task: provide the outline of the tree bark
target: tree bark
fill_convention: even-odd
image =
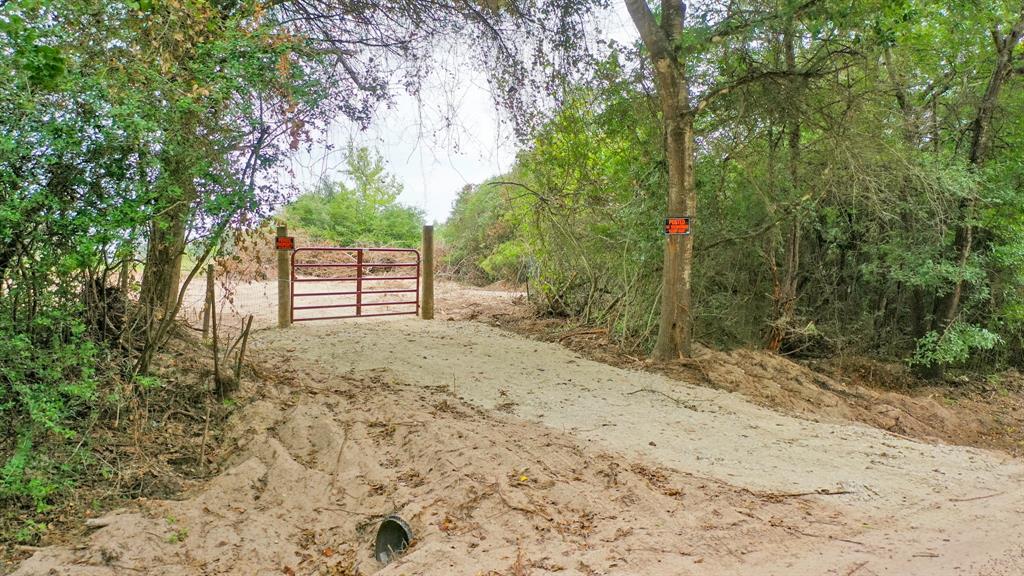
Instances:
[[[147,253],[140,292],[140,303],[145,307],[154,311],[162,309],[168,310],[173,308],[177,294],[177,289],[180,279],[180,268],[185,245],[185,236],[189,210],[176,207],[150,224]]]
[[[673,359],[682,356],[690,357],[692,350],[692,275],[693,235],[668,235],[666,240],[663,266],[661,311],[658,335],[653,355],[660,359]],[[695,216],[696,196],[693,166],[694,137],[691,117],[687,114],[681,116],[677,114],[665,123],[666,135],[666,151],[669,169],[669,181],[667,217]]]
[[[140,372],[147,372],[161,333],[165,331],[161,327],[177,309],[182,259],[186,245],[186,235],[197,194],[194,169],[197,164],[196,147],[189,144],[196,138],[198,118],[193,112],[183,119],[177,136],[166,143],[162,152],[158,210],[151,223],[139,299],[139,314],[143,315],[139,323],[143,328],[143,346],[140,363]]]
[[[659,24],[645,0],[625,0],[626,6],[652,61],[662,118],[668,172],[667,217],[696,216],[697,200],[694,173],[695,150],[693,124],[694,111],[690,104],[690,91],[684,63],[680,61],[673,48],[681,38],[684,26],[685,5],[677,0],[664,0],[661,5],[661,20]],[[668,235],[664,252],[659,330],[653,353],[654,358],[669,360],[692,355],[692,283],[693,235]]]

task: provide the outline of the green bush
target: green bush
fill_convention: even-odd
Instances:
[[[20,331],[8,324],[0,327],[0,420],[6,440],[2,453],[6,458],[0,468],[0,501],[30,501],[38,511],[44,511],[52,497],[70,483],[72,460],[57,461],[53,458],[62,443],[79,439],[83,427],[92,420],[97,404],[97,382],[95,377],[98,347],[85,336],[85,325],[61,313],[50,311],[36,317],[29,331]],[[37,444],[54,442],[58,447],[51,446],[46,450],[35,450]]]
[[[45,326],[49,334],[36,343],[29,334],[9,332],[0,334],[0,409],[25,415],[32,427],[69,438],[74,434],[67,421],[69,416],[88,408],[96,397],[96,383],[93,376],[97,350],[94,343],[82,337],[84,326],[78,321],[60,322],[49,316],[36,321],[39,326]]]
[[[526,280],[527,250],[522,241],[514,240],[500,244],[485,258],[479,264],[480,268],[494,281],[505,280],[513,282],[522,282]]]
[[[944,366],[962,364],[971,358],[973,352],[983,350],[990,350],[1003,341],[999,336],[984,328],[968,324],[958,322],[949,327],[944,333],[940,334],[935,331],[930,331],[917,342],[917,349],[909,361],[910,366],[918,366],[931,367],[937,365]]]
[[[490,180],[477,187],[468,185],[460,191],[451,215],[444,224],[438,235],[444,248],[443,263],[450,272],[459,279],[472,284],[483,285],[502,280],[517,281],[522,268],[517,261],[508,267],[508,261],[502,262],[502,257],[494,255],[504,244],[509,243],[508,251],[516,244],[519,258],[524,248],[516,238],[515,220],[507,190],[496,180]]]

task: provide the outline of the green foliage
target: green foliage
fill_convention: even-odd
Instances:
[[[45,512],[53,498],[69,485],[74,471],[71,457],[59,463],[53,450],[42,452],[33,449],[36,443],[80,442],[83,427],[87,425],[97,404],[97,387],[95,369],[99,348],[85,336],[85,325],[50,308],[34,319],[29,331],[22,331],[8,322],[0,321],[0,423],[10,444],[4,443],[5,460],[0,469],[0,502],[30,502],[37,511]]]
[[[496,179],[477,186],[466,186],[460,191],[448,220],[439,233],[444,249],[444,262],[453,274],[467,281],[482,285],[501,280],[517,281],[522,274],[524,266],[523,257],[523,248],[515,239],[516,223],[508,190],[501,185]],[[510,245],[504,251],[504,256],[496,255],[506,244]]]
[[[506,279],[513,282],[521,282],[526,279],[524,268],[527,262],[527,253],[525,245],[519,241],[513,240],[499,245],[484,259],[479,263],[480,267],[491,279]]]
[[[536,137],[531,147],[520,154],[514,171],[496,180],[463,190],[444,229],[447,258],[454,271],[479,283],[498,280],[529,281],[532,293],[553,314],[575,316],[586,322],[609,324],[616,336],[631,344],[645,343],[657,320],[650,312],[657,295],[661,255],[664,172],[657,127],[643,96],[636,92],[613,58],[600,68],[612,81],[598,89],[583,89]]]
[[[80,322],[64,318],[56,318],[52,314],[35,319],[36,327],[50,333],[36,342],[27,334],[0,331],[0,409],[26,415],[28,423],[39,430],[70,438],[75,433],[66,427],[68,416],[79,412],[95,399],[96,385],[93,377],[97,346],[83,337],[84,327]]]
[[[293,228],[305,230],[317,239],[339,246],[386,246],[415,247],[419,244],[424,218],[422,210],[402,205],[398,201],[402,188],[392,175],[387,174],[381,156],[365,148],[350,147],[347,154],[345,176],[348,181],[323,181],[313,190],[302,195],[284,208],[283,217]]]
[[[809,348],[797,341],[792,350],[842,350],[902,359],[917,366],[956,365],[983,369],[1024,363],[1024,167],[1019,151],[1024,145],[1024,92],[1020,75],[1008,75],[991,124],[993,148],[980,164],[970,160],[974,122],[996,61],[990,30],[1007,31],[1021,16],[1019,2],[961,3],[954,14],[945,3],[923,0],[884,2],[866,0],[840,6],[830,2],[802,9],[793,21],[784,7],[771,7],[749,27],[723,21],[714,4],[694,9],[678,49],[694,85],[728,87],[697,113],[697,209],[694,224],[693,315],[696,338],[722,346],[761,346],[771,328],[782,322],[794,337],[828,344]],[[665,209],[667,187],[660,113],[642,53],[620,48],[569,90],[570,97],[537,133],[502,182],[464,189],[443,232],[453,270],[476,283],[508,274],[511,257],[528,269],[532,293],[547,311],[606,326],[629,347],[650,347],[656,327],[664,238],[658,231]],[[791,315],[780,319],[777,300],[783,269],[795,246],[797,256],[796,294]],[[790,24],[800,41],[794,49],[797,78],[787,76],[782,38]],[[964,259],[957,248],[958,232],[970,228],[973,244]],[[946,306],[953,293],[960,294],[953,322],[943,329]],[[753,11],[766,10],[764,4],[739,3]]]
[[[973,352],[980,350],[990,350],[1002,341],[999,336],[981,327],[960,323],[951,325],[944,333],[940,334],[935,331],[931,331],[917,341],[917,349],[909,361],[909,365],[929,367],[937,365],[953,365],[962,364],[968,360]]]
[[[46,524],[29,519],[15,532],[14,537],[15,541],[22,544],[30,544],[37,541],[47,530]]]
[[[17,446],[11,456],[0,470],[0,499],[11,502],[26,499],[30,500],[37,512],[45,512],[49,507],[49,499],[58,492],[66,481],[66,476],[53,469],[55,464],[47,457],[34,452],[30,434],[23,434],[18,440]]]
[[[195,245],[216,245],[221,229],[268,216],[279,193],[264,175],[297,146],[305,126],[335,116],[336,71],[326,54],[309,50],[303,39],[282,32],[274,19],[256,17],[254,3],[237,3],[231,8],[206,2],[95,3],[72,0],[14,0],[0,3],[0,171],[0,504],[9,509],[30,505],[39,510],[56,501],[78,472],[75,463],[89,451],[87,430],[115,394],[109,383],[131,379],[137,335],[124,327],[154,325],[153,318],[127,318],[131,313],[154,314],[128,305],[127,296],[113,288],[121,269],[161,242],[153,234],[178,224]],[[140,391],[153,382],[144,377],[134,380]]]
[[[136,377],[135,381],[141,390],[146,390],[151,389],[157,387],[161,385],[161,380],[156,377],[148,375],[140,375]]]

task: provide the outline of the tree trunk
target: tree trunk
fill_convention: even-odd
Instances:
[[[798,277],[800,262],[801,215],[797,209],[789,223],[786,235],[785,254],[781,275],[775,271],[773,253],[773,316],[767,340],[767,349],[776,353],[781,349],[787,330],[794,320],[798,293]],[[801,132],[799,101],[799,81],[796,76],[796,61],[793,18],[789,18],[783,40],[785,56],[785,68],[788,75],[789,91],[788,95],[790,110],[788,111],[785,128],[787,137],[788,159],[787,169],[790,183],[790,196],[799,197],[801,188],[799,169]]]
[[[696,192],[694,174],[695,149],[690,94],[685,64],[679,60],[675,48],[682,39],[685,8],[680,0],[662,0],[660,21],[656,18],[645,0],[625,0],[626,6],[648,52],[654,69],[665,140],[665,149],[668,166],[668,194],[666,216],[671,217],[696,216]],[[691,355],[692,319],[691,277],[693,253],[693,237],[689,235],[669,235],[666,240],[662,278],[661,309],[658,337],[652,355],[659,359],[673,359]]]
[[[161,185],[158,210],[150,226],[146,258],[140,290],[139,313],[143,315],[139,323],[143,328],[143,346],[140,363],[140,372],[147,372],[159,339],[158,335],[167,331],[160,328],[162,324],[171,319],[165,316],[176,313],[182,258],[186,244],[186,235],[194,203],[197,196],[194,171],[199,159],[194,158],[196,148],[189,143],[195,140],[198,117],[191,113],[183,120],[180,136],[166,143],[161,158]]]
[[[691,281],[693,250],[693,235],[668,235],[666,240],[662,278],[661,312],[658,335],[653,354],[658,359],[671,359],[691,355],[692,321],[691,311],[692,299]],[[669,178],[667,217],[695,216],[696,194],[693,168],[694,146],[692,118],[688,113],[682,114],[675,112],[666,114],[665,125]]]
[[[154,311],[172,309],[175,303],[180,276],[180,267],[185,245],[185,235],[189,210],[176,209],[150,224],[147,253],[140,292],[140,304]]]

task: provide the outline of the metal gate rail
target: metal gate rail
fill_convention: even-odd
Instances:
[[[413,249],[377,248],[312,247],[295,249],[291,256],[291,309],[290,316],[292,322],[368,317],[407,315],[418,315],[420,307],[419,293],[421,257],[419,251]],[[297,257],[304,252],[351,253],[354,257],[354,263],[297,263]],[[355,290],[345,291],[330,291],[297,293],[297,284],[320,282],[355,282]],[[299,278],[296,270],[317,268],[355,268],[355,276],[322,278],[312,277]],[[355,296],[355,303],[339,303],[296,306],[296,298],[318,298],[332,296]],[[350,309],[355,308],[355,314],[302,318],[295,318],[295,311],[301,310]],[[382,253],[415,255],[415,261],[395,262],[365,262],[365,255]],[[412,276],[367,276],[366,270],[375,268],[414,268]],[[414,294],[413,299],[396,302],[363,302],[363,295],[388,295],[393,294]],[[397,287],[393,289],[363,289],[364,282],[402,282],[416,280],[416,288]],[[406,306],[415,305],[413,310],[397,312],[363,313],[363,308],[385,306]]]

